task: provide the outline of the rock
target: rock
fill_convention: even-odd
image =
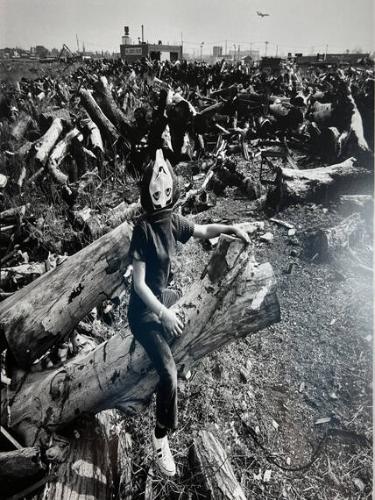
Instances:
[[[5,175],[1,174],[0,175],[0,188],[2,188],[6,186],[8,179]]]
[[[293,237],[289,238],[289,244],[295,246],[299,246],[300,244],[300,243],[297,237],[295,236],[291,236]]]
[[[260,236],[260,240],[265,242],[270,243],[272,242],[274,237],[272,233],[270,232],[268,232]]]
[[[263,478],[263,482],[269,482],[271,477],[271,473],[272,471],[268,469],[268,470],[265,471]]]
[[[249,375],[248,371],[245,369],[241,368],[239,372],[241,381],[245,383],[248,381]]]
[[[361,492],[364,491],[365,487],[365,485],[362,480],[358,478],[354,478],[353,481],[353,482],[355,485]]]

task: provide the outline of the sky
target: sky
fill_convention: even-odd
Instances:
[[[212,54],[212,45],[225,45],[226,39],[228,51],[240,45],[241,50],[258,49],[263,56],[268,41],[267,55],[295,52],[309,53],[324,52],[327,45],[329,52],[340,52],[358,49],[373,51],[375,26],[374,11],[374,0],[174,0],[0,0],[0,47],[16,47],[29,48],[36,45],[43,45],[50,49],[54,47],[61,48],[64,42],[73,50],[77,49],[76,34],[81,50],[83,41],[87,50],[106,50],[118,52],[124,26],[128,25],[134,42],[141,36],[141,24],[144,25],[145,41],[171,43],[183,41],[185,51],[199,55],[201,42],[203,54]],[[258,17],[256,11],[270,14],[269,17]]]

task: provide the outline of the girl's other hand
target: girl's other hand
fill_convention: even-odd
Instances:
[[[165,307],[162,311],[161,321],[163,325],[167,330],[171,334],[176,337],[179,337],[182,333],[184,326],[183,322],[178,316],[175,311],[174,311]]]

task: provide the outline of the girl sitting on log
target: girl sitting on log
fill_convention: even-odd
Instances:
[[[135,226],[129,252],[130,260],[133,266],[133,278],[128,311],[129,326],[134,336],[144,348],[159,376],[156,404],[156,425],[152,437],[152,441],[158,466],[162,472],[171,477],[176,473],[176,466],[169,447],[167,436],[168,432],[177,428],[177,370],[167,338],[179,337],[182,333],[184,326],[176,310],[171,307],[180,297],[178,293],[167,288],[170,271],[171,258],[175,252],[176,242],[186,243],[191,236],[204,239],[214,238],[222,233],[233,234],[249,243],[248,235],[240,229],[233,226],[219,224],[197,225],[172,210],[179,196],[176,177],[168,160],[164,159],[163,153],[160,148],[156,153],[156,159],[145,170],[141,184],[141,203],[145,213],[140,217]]]

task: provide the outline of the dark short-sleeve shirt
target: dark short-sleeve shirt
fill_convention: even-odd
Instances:
[[[140,217],[135,225],[129,251],[129,256],[131,260],[140,260],[145,262],[146,266],[146,272],[145,281],[155,295],[159,298],[163,290],[167,288],[171,265],[171,259],[175,253],[177,242],[186,243],[193,234],[194,228],[194,224],[184,217],[169,210],[161,210],[163,211],[145,215]],[[147,312],[146,306],[136,293],[132,286],[130,297],[128,316],[134,318]]]

